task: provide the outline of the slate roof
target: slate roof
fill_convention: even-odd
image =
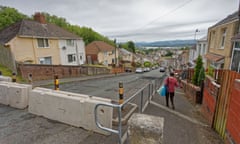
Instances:
[[[7,43],[8,42],[16,36],[23,37],[27,37],[44,38],[63,39],[81,39],[80,37],[72,33],[71,33],[64,29],[56,25],[48,23],[46,24],[42,24],[36,21],[30,20],[23,20],[21,21],[11,25],[8,27],[0,31],[0,43],[3,44]]]
[[[214,27],[227,23],[235,20],[239,18],[238,13],[238,11],[234,12],[233,14],[229,15],[225,18],[219,22],[217,23],[213,26],[211,27]]]
[[[97,53],[107,51],[111,51],[115,50],[115,47],[106,43],[102,41],[95,41],[89,44],[85,47],[86,54],[99,54]]]
[[[124,48],[120,48],[119,51],[122,55],[128,55],[132,54],[132,53],[125,49]]]

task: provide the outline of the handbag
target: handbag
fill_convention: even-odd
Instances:
[[[158,91],[159,95],[162,96],[166,96],[166,86],[164,84]]]

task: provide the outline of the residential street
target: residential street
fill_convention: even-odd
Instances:
[[[54,121],[27,113],[27,109],[23,110],[19,110],[2,105],[0,105],[0,144],[27,144],[31,143],[36,144],[78,144],[112,144],[118,142],[117,136],[113,134],[109,136],[105,136],[79,128],[74,127]],[[164,140],[166,144],[200,144],[204,143],[208,144],[215,143],[223,143],[216,134],[216,133],[209,128],[200,117],[197,111],[197,107],[194,107],[185,97],[181,89],[178,89],[176,93],[175,100],[176,109],[174,110],[165,107],[165,98],[160,96],[156,93],[153,97],[152,101],[143,113],[162,117],[165,119],[164,128]],[[153,77],[157,76],[159,77],[163,75],[163,73],[159,74],[158,69],[150,72],[142,74],[126,74],[117,76],[103,77],[97,79],[95,76],[94,80],[87,80],[70,83],[64,83],[60,88],[74,92],[83,92],[86,94],[104,96],[108,97],[108,98],[117,96],[118,81],[124,81],[125,85],[126,93],[130,90],[134,89],[134,84],[137,88],[141,87],[140,82],[144,82],[148,81],[150,76]],[[109,82],[115,83],[113,85]],[[98,84],[103,87],[97,86]]]

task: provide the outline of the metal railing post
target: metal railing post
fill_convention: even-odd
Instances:
[[[16,73],[14,71],[12,74],[12,82],[16,82]]]
[[[141,91],[140,100],[140,110],[139,108],[140,113],[142,113],[143,103],[143,90]]]
[[[58,75],[54,75],[54,88],[55,90],[59,90],[59,82]]]

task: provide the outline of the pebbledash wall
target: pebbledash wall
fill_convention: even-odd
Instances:
[[[30,74],[32,75],[32,80],[42,80],[53,79],[54,75],[58,75],[59,78],[76,77],[87,75],[88,75],[108,74],[112,72],[108,69],[104,67],[99,67],[81,66],[73,66],[59,65],[55,65],[29,64],[18,64],[18,72],[24,79],[28,79]]]

